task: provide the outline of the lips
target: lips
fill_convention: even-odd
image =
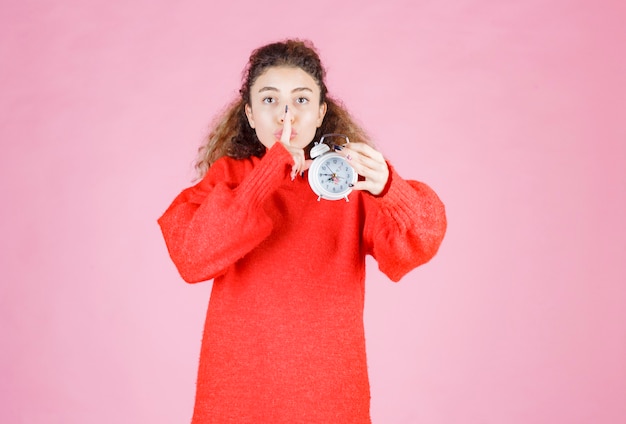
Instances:
[[[278,131],[274,133],[276,140],[281,140],[283,131],[281,130]],[[292,140],[296,137],[297,133],[296,131],[292,129],[290,137],[290,140]]]

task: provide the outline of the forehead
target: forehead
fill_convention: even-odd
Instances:
[[[320,94],[320,89],[317,83],[313,77],[305,71],[297,67],[291,67],[282,66],[278,67],[270,67],[257,77],[251,88],[253,94],[265,88],[269,88],[276,89],[280,91],[291,91],[295,89],[308,89],[316,93]]]

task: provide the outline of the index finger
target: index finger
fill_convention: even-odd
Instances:
[[[283,127],[280,140],[283,144],[290,145],[291,131],[291,115],[288,109],[288,105],[285,108],[285,113],[283,121]]]
[[[373,157],[382,156],[382,153],[375,148],[363,142],[354,142],[343,146],[348,149],[361,154],[368,157]]]

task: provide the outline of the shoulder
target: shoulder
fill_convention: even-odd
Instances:
[[[238,185],[245,176],[253,169],[260,159],[256,157],[252,157],[241,159],[237,159],[227,156],[223,156],[212,164],[203,178],[198,184],[199,187],[206,188],[212,187],[219,183],[225,183],[228,185]]]
[[[201,180],[183,190],[175,200],[173,204],[188,202],[201,204],[207,194],[213,191],[214,188],[219,185],[224,185],[232,189],[239,185],[243,178],[253,169],[255,162],[258,162],[258,158],[237,159],[224,156],[213,163]]]

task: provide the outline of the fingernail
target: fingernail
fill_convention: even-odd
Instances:
[[[334,149],[335,151],[339,151],[343,150],[343,147],[339,145],[334,145]]]
[[[354,184],[350,183],[349,182],[349,187],[354,187]]]
[[[351,154],[350,156],[349,153],[346,157],[347,160],[350,161],[352,160]]]

